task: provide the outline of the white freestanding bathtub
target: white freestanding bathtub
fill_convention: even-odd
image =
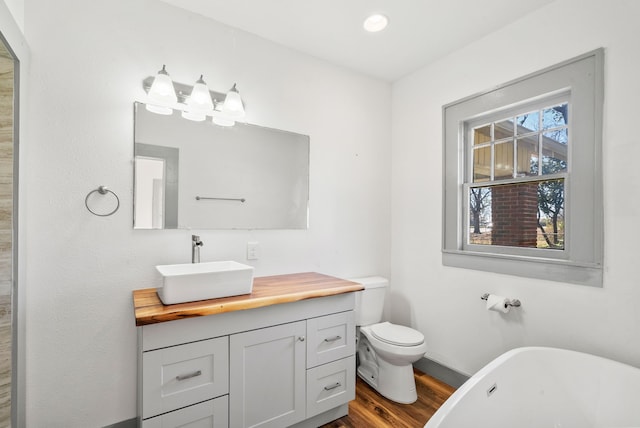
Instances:
[[[640,369],[614,361],[588,354],[561,349],[538,347],[527,347],[512,350],[495,359],[469,379],[445,402],[428,422],[424,428],[623,428],[640,427]]]

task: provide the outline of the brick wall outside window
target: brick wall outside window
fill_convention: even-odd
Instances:
[[[537,227],[538,197],[537,192],[538,184],[534,182],[509,185],[503,185],[492,187],[492,202],[491,206],[493,226],[492,231],[492,245],[524,247],[537,247]]]

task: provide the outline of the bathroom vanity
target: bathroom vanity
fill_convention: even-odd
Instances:
[[[160,301],[155,288],[134,291],[133,296],[138,338],[138,415],[141,427],[147,428],[184,426],[191,423],[209,427],[316,427],[346,415],[349,401],[355,398],[355,325],[354,318],[355,292],[364,289],[360,284],[316,273],[294,274],[255,278],[252,294],[164,306]]]

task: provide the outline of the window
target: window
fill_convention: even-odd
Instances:
[[[475,245],[483,245],[564,250],[565,246],[564,183],[568,176],[569,120],[569,97],[567,93],[559,97],[544,98],[534,104],[528,104],[498,113],[492,121],[484,117],[465,123],[465,156],[469,161],[464,181],[468,204],[464,209],[469,215],[469,221],[464,223],[467,237],[465,248],[471,248]],[[485,251],[478,247],[476,251]]]
[[[444,176],[443,263],[447,265],[559,281],[602,286],[602,176],[601,169],[602,77],[603,50],[598,50],[483,93],[451,104],[444,107]]]

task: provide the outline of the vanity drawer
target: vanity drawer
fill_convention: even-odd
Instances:
[[[229,343],[228,336],[217,338],[160,349],[143,353],[143,359],[142,386],[143,390],[142,419],[148,418],[220,396],[228,393],[229,385],[228,367],[229,361],[228,355]]]
[[[221,397],[178,410],[158,416],[142,421],[141,428],[175,428],[187,426],[191,427],[212,428],[228,428],[228,394]]]
[[[355,316],[353,311],[348,311],[316,318],[307,319],[307,368],[313,367],[353,355],[355,352]]]
[[[314,416],[355,399],[355,355],[307,370],[307,418]]]

